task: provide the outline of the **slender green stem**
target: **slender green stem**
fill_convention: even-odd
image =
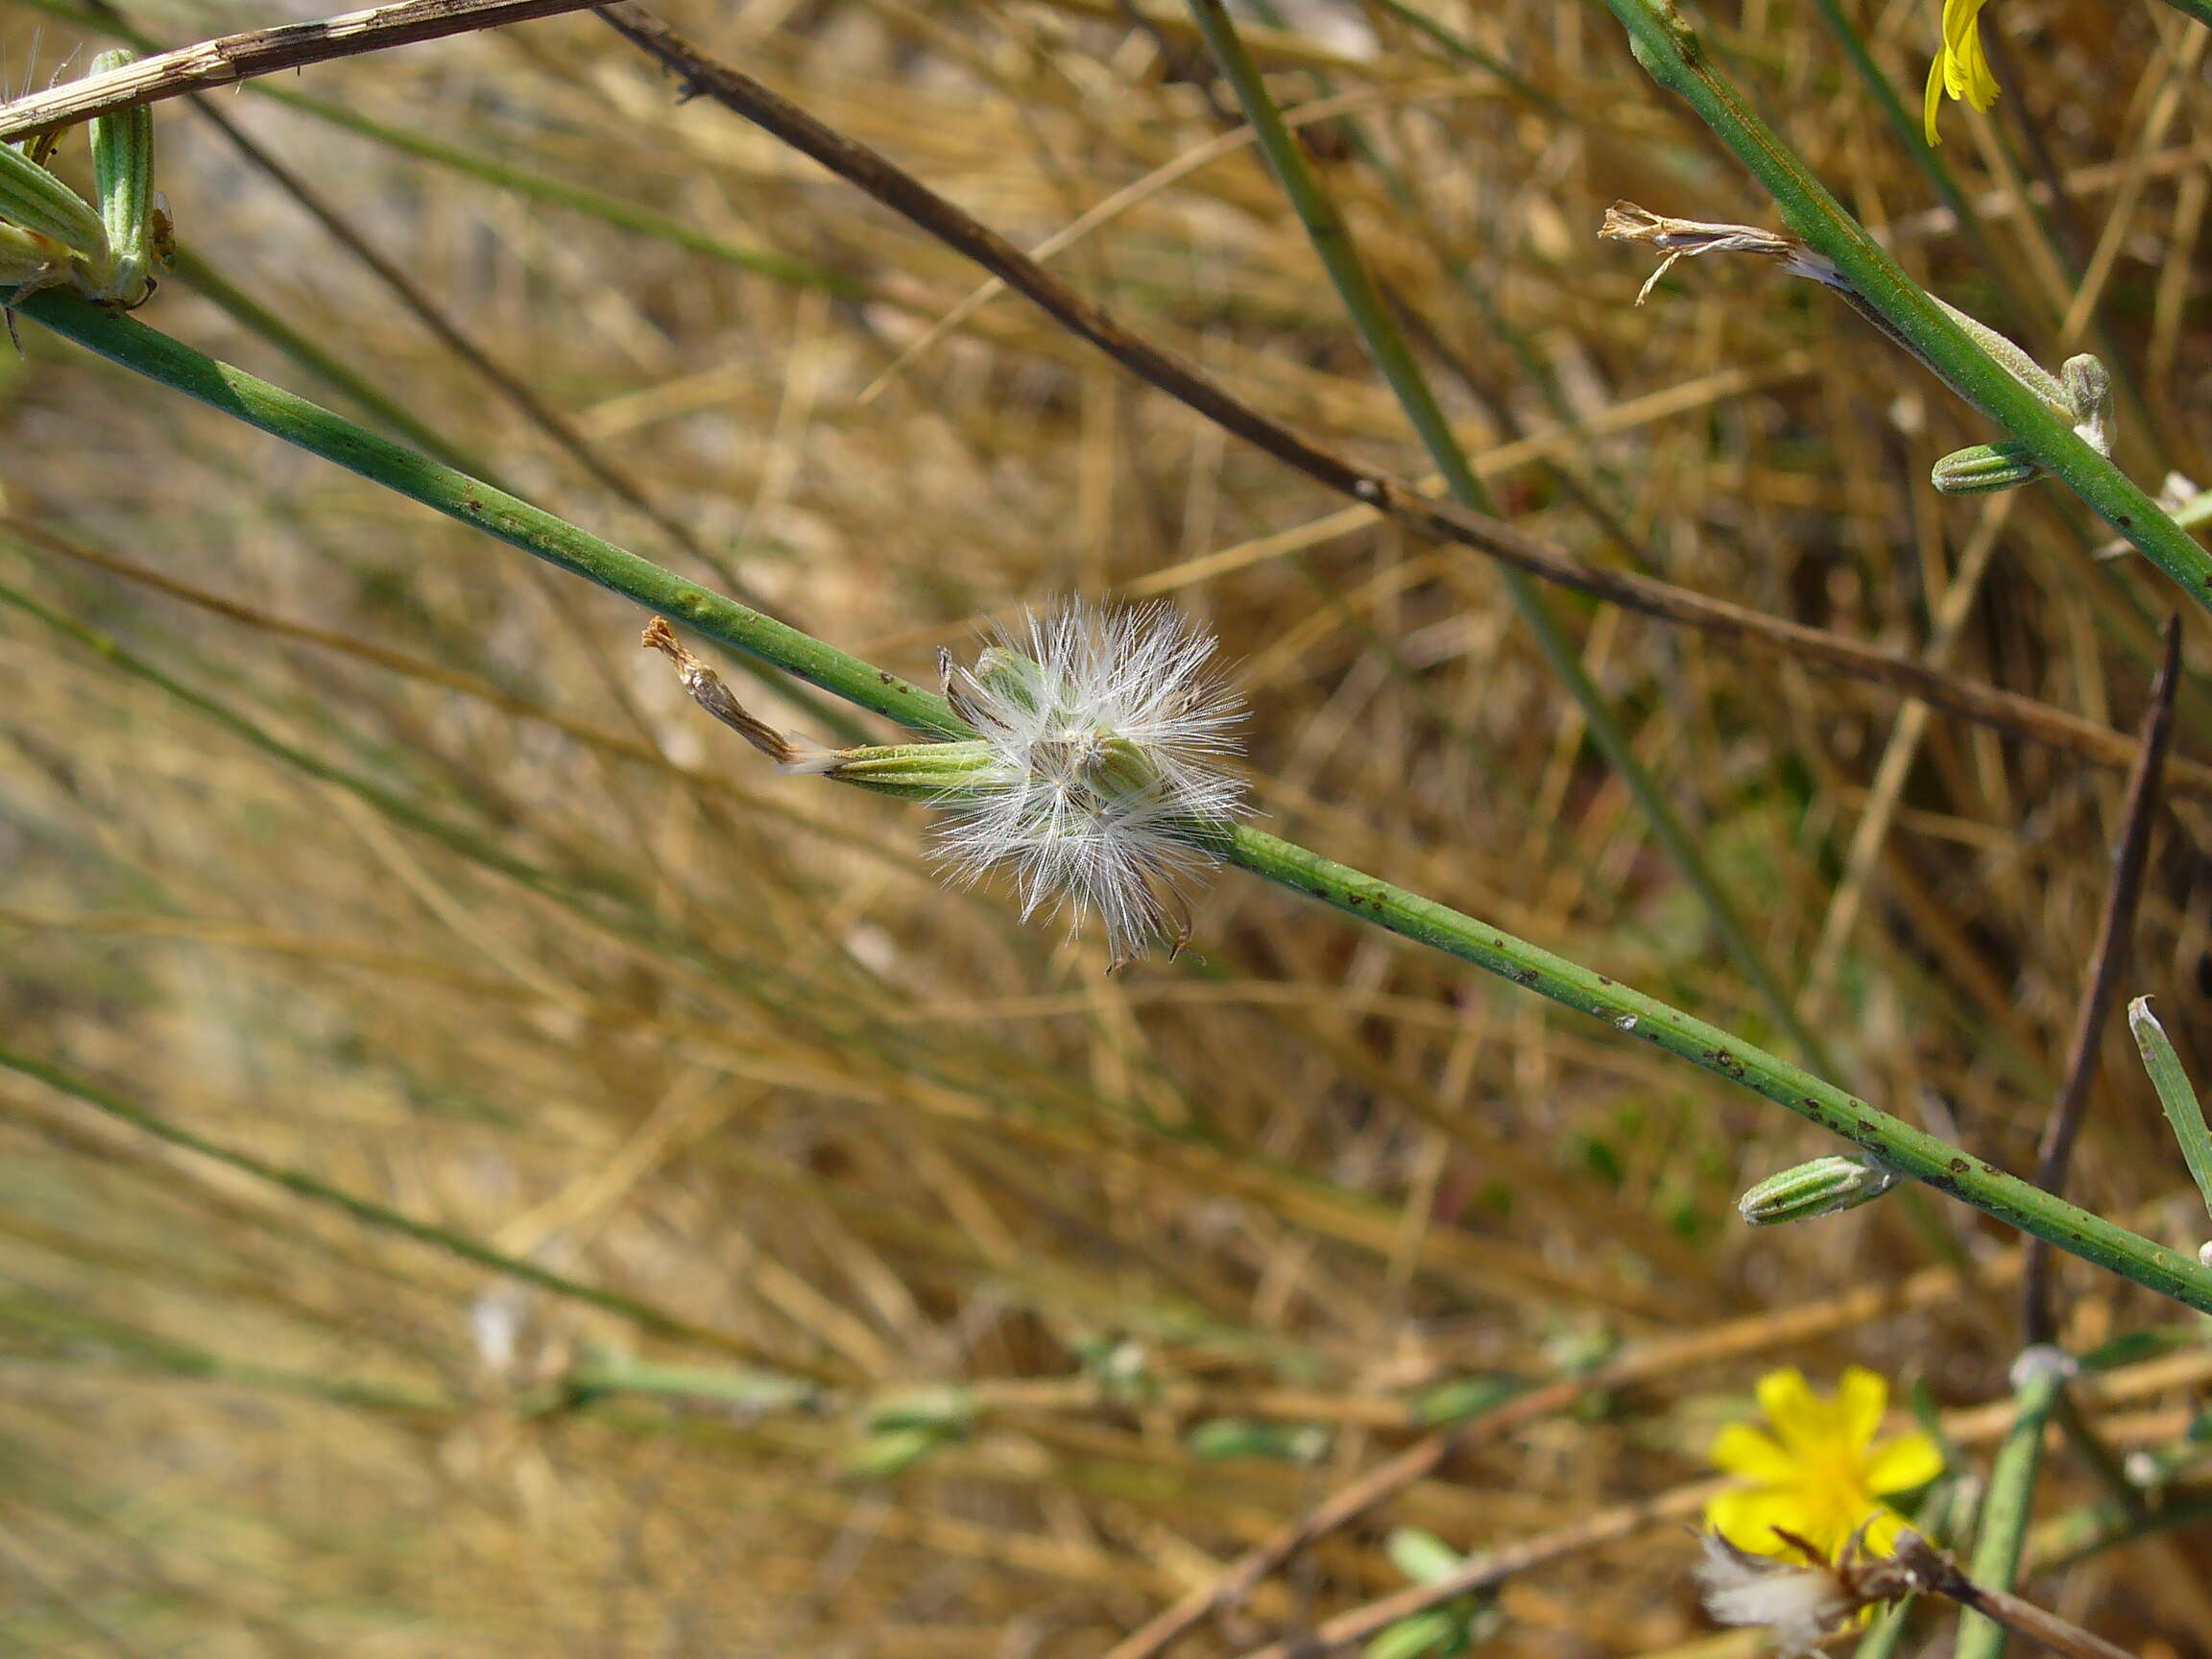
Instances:
[[[2208,1214],[2212,1214],[2212,1135],[2194,1087],[2162,1026],[2149,1009],[2149,998],[2138,998],[2129,1004],[2128,1019],[2147,1070],[2178,1142],[2189,1170],[2205,1202]]]
[[[2018,1579],[2045,1432],[2063,1387],[2063,1370],[2056,1350],[2032,1349],[2024,1358],[2033,1361],[2015,1388],[2015,1419],[1994,1456],[1987,1490],[1982,1505],[1974,1553],[1967,1575],[1981,1587],[2009,1594]],[[2004,1626],[1977,1612],[1961,1612],[1955,1659],[2000,1659],[2007,1640]]]
[[[1239,826],[1223,851],[1232,863],[1346,913],[1453,955],[1635,1036],[1776,1102],[1874,1154],[1892,1166],[2031,1234],[2200,1310],[2212,1310],[2212,1270],[2072,1205],[1920,1131],[1834,1086],[1700,1020],[1483,923],[1260,830]]]
[[[474,458],[278,315],[241,290],[199,257],[189,245],[180,245],[175,252],[170,275],[318,378],[367,416],[428,454],[454,465],[471,465]]]
[[[1360,258],[1350,228],[1314,175],[1220,0],[1190,0],[1192,14],[1253,128],[1258,144],[1305,228],[1366,349],[1390,387],[1454,499],[1483,514],[1495,511],[1389,306]],[[1820,1044],[1795,1011],[1794,1002],[1759,950],[1706,858],[1646,766],[1530,575],[1507,566],[1501,572],[1508,592],[1555,677],[1578,705],[1592,739],[1634,796],[1663,848],[1703,905],[1731,956],[1802,1052],[1826,1066]]]
[[[1688,23],[1668,0],[1603,0],[1624,28],[1637,60],[1659,84],[1682,97],[1771,193],[1788,227],[1833,262],[1850,282],[1867,316],[1974,407],[2008,429],[2038,466],[2065,481],[2086,503],[2205,607],[2212,610],[2212,557],[2127,476],[2075,433],[2070,422],[2051,408],[1979,345],[1907,276],[1757,115],[1709,60]]]
[[[353,369],[236,286],[187,247],[177,248],[172,265],[175,276],[297,363],[387,429],[442,463],[503,488],[498,474],[485,462],[421,420]],[[869,735],[841,704],[825,700],[780,678],[756,660],[745,660],[746,670],[798,703],[820,730],[845,744],[864,743]],[[694,544],[687,549],[737,587],[726,566]],[[651,514],[651,508],[633,495],[632,501]]]
[[[2212,1270],[2040,1190],[1861,1101],[1843,1091],[1700,1020],[1450,908],[1262,831],[1240,827],[1222,839],[1217,851],[1237,866],[1591,1015],[1770,1099],[1866,1149],[1899,1169],[2038,1238],[2200,1310],[2212,1311]],[[116,314],[51,291],[27,301],[23,313],[117,362],[323,457],[868,709],[918,730],[952,736],[971,736],[940,697],[665,570],[478,480],[423,459],[343,419]]]
[[[1839,0],[1813,0],[1815,9],[1846,55],[1902,151],[1910,156],[1951,211],[1960,233],[1967,239],[1983,272],[2000,296],[2012,326],[2008,331],[2024,333],[2035,314],[2020,290],[2012,265],[1999,258],[1985,225],[1939,150],[1924,143],[1921,111],[1908,107],[1876,60],[1863,36],[1850,18]],[[2001,327],[2008,320],[2002,316],[1994,320]]]
[[[562,1404],[570,1407],[608,1393],[648,1394],[719,1403],[752,1412],[822,1410],[826,1397],[821,1383],[777,1372],[648,1360],[595,1345],[587,1345],[554,1387]]]
[[[82,346],[407,496],[639,602],[708,636],[846,699],[917,730],[949,736],[972,736],[939,697],[614,545],[466,473],[427,459],[332,413],[145,326],[133,319],[50,290],[22,302],[20,311]]]
[[[1417,31],[1455,59],[1474,63],[1493,74],[1527,103],[1555,119],[1573,119],[1570,111],[1555,98],[1522,76],[1507,62],[1449,30],[1405,0],[1375,0],[1380,9]]]
[[[331,1186],[308,1174],[231,1149],[114,1095],[47,1061],[0,1045],[0,1067],[29,1077],[147,1134],[279,1188],[308,1201],[334,1208],[365,1225],[412,1239],[497,1273],[628,1318],[646,1328],[720,1350],[750,1356],[753,1346],[737,1338],[692,1323],[632,1297],[588,1285],[492,1248],[462,1233],[413,1219],[384,1206]]]
[[[1882,1608],[1852,1652],[1852,1659],[1892,1659],[1902,1642],[1918,1599],[1908,1595],[1898,1601]]]
[[[453,1398],[352,1378],[276,1368],[239,1359],[119,1320],[105,1317],[89,1309],[26,1289],[0,1301],[0,1317],[12,1330],[48,1336],[67,1345],[68,1362],[81,1366],[86,1346],[111,1352],[124,1368],[268,1392],[290,1394],[360,1408],[405,1414],[447,1413],[458,1407]],[[12,1366],[45,1357],[12,1345],[9,1357]]]

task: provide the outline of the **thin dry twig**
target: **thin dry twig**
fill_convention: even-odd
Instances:
[[[1249,1596],[1261,1580],[1303,1549],[1348,1525],[1396,1493],[1425,1478],[1464,1448],[1564,1408],[1598,1383],[1593,1379],[1571,1379],[1535,1389],[1463,1426],[1422,1439],[1343,1487],[1245,1554],[1215,1581],[1193,1590],[1112,1648],[1104,1659],[1150,1659],[1216,1610],[1231,1606]]]
[[[0,139],[10,140],[61,129],[94,116],[315,63],[582,10],[587,0],[401,0],[398,4],[230,35],[132,62],[99,75],[89,76],[0,106]]]
[[[688,525],[658,501],[629,470],[619,467],[527,380],[462,328],[449,308],[442,304],[396,260],[379,250],[325,193],[246,132],[206,98],[194,99],[196,111],[212,123],[251,164],[265,174],[385,286],[455,357],[467,364],[529,421],[578,463],[601,487],[650,520],[672,544],[709,569],[732,595],[759,610],[767,602],[726,560],[709,551]],[[796,627],[806,626],[787,601],[777,606],[777,613]]]
[[[1390,1624],[1463,1596],[1493,1588],[1533,1567],[1624,1538],[1665,1521],[1678,1521],[1697,1513],[1725,1481],[1710,1480],[1674,1488],[1657,1496],[1606,1508],[1562,1527],[1510,1546],[1475,1554],[1445,1579],[1411,1586],[1320,1623],[1309,1635],[1267,1645],[1244,1654],[1242,1659],[1293,1659],[1367,1640]]]
[[[1896,1558],[1917,1580],[1914,1587],[1957,1601],[2018,1634],[2070,1659],[2134,1659],[2128,1652],[2076,1624],[2007,1592],[1991,1589],[1978,1583],[1917,1533],[1908,1530],[1897,1540]]]
[[[2069,1159],[2084,1112],[2101,1045],[2100,1040],[2128,962],[2166,756],[2171,744],[2180,665],[2180,626],[2178,617],[2167,619],[2162,661],[2140,729],[2140,753],[2128,780],[2121,836],[2092,957],[2091,971],[2079,1006],[2062,1084],[2048,1118],[2038,1150],[2037,1184],[2054,1193],[2062,1190]],[[2022,1286],[2024,1342],[2031,1346],[2054,1341],[2056,1334],[2050,1295],[2052,1263],[2047,1244],[2030,1239]]]

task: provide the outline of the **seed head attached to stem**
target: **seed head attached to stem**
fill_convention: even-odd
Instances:
[[[939,653],[944,693],[953,711],[978,734],[971,740],[837,750],[771,730],[739,708],[718,677],[683,647],[662,620],[648,627],[643,643],[671,657],[694,699],[790,772],[812,774],[927,803],[945,814],[934,846],[948,879],[965,887],[1000,869],[1012,876],[1024,916],[1068,912],[1077,926],[1094,913],[1104,925],[1115,972],[1161,942],[1175,955],[1190,937],[1185,888],[1218,861],[1217,846],[1244,803],[1244,785],[1224,767],[1237,752],[1242,704],[1213,667],[1215,640],[1164,602],[1118,611],[1069,600],[995,637],[969,668]]]

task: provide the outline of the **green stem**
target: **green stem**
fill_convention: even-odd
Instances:
[[[2212,1312],[2212,1270],[2067,1203],[1888,1116],[1791,1064],[1680,1011],[1443,905],[1256,830],[1239,827],[1217,849],[1237,866],[1594,1016],[1771,1100],[1869,1150],[1895,1167],[2051,1243],[2200,1310]],[[421,458],[345,420],[125,318],[53,291],[25,301],[23,313],[111,359],[447,515],[910,728],[950,736],[971,736],[940,697],[665,570],[477,480]]]
[[[157,1139],[269,1183],[304,1199],[339,1210],[360,1223],[412,1239],[497,1273],[628,1318],[645,1328],[724,1351],[752,1356],[752,1346],[739,1339],[691,1323],[634,1298],[585,1284],[493,1249],[465,1235],[414,1219],[298,1171],[222,1145],[116,1096],[45,1061],[0,1045],[0,1067],[25,1075]]]
[[[1660,84],[1681,96],[1768,189],[1790,228],[1831,260],[1850,282],[1870,317],[1971,405],[2008,430],[2039,466],[2066,482],[2087,504],[2207,609],[2212,609],[2212,557],[2116,467],[2075,434],[2070,424],[1972,340],[1866,233],[1712,64],[1687,22],[1668,0],[1604,0],[1629,36],[1632,53]]]
[[[1495,508],[1466,456],[1394,315],[1360,258],[1350,228],[1310,169],[1220,0],[1190,0],[1193,16],[1252,126],[1259,147],[1296,212],[1374,363],[1389,385],[1455,502],[1494,517]],[[1705,908],[1729,953],[1800,1050],[1825,1067],[1823,1050],[1754,942],[1693,836],[1682,823],[1580,661],[1580,656],[1529,575],[1506,565],[1500,574],[1554,676],[1577,703],[1592,739],[1637,801],[1659,842]]]
[[[253,299],[200,258],[191,247],[180,244],[175,251],[170,275],[320,380],[371,418],[424,452],[453,465],[477,465],[469,454],[268,307]]]
[[[2063,1374],[2056,1351],[2037,1349],[2028,1355],[2053,1362],[2035,1364],[2015,1388],[2015,1419],[1994,1456],[1987,1491],[1982,1505],[1975,1550],[1967,1576],[1984,1589],[2011,1593],[2019,1575],[2045,1431],[2063,1388]],[[1954,1659],[2000,1659],[2006,1644],[2006,1628],[1977,1612],[1962,1611]]]
[[[651,1361],[588,1343],[554,1386],[554,1396],[568,1408],[608,1393],[646,1394],[722,1404],[752,1413],[774,1411],[818,1411],[824,1407],[826,1394],[820,1383],[774,1372]]]
[[[14,1330],[51,1337],[68,1346],[67,1358],[54,1357],[54,1362],[69,1364],[81,1376],[94,1369],[82,1357],[86,1346],[112,1352],[119,1371],[156,1374],[261,1391],[290,1394],[358,1408],[403,1414],[437,1414],[454,1411],[457,1403],[445,1395],[422,1393],[353,1378],[279,1369],[238,1359],[105,1316],[88,1309],[26,1290],[0,1302],[0,1319]],[[13,1365],[49,1357],[12,1349],[9,1358]]]
[[[437,430],[205,263],[187,246],[175,250],[172,275],[391,431],[436,460],[499,487],[499,475],[486,463]],[[842,744],[858,745],[869,735],[841,705],[821,699],[771,674],[761,663],[748,659],[743,664],[747,671],[801,705],[806,715]],[[687,549],[734,587],[739,584],[727,566],[694,544]],[[654,517],[648,504],[632,496],[633,503]]]
[[[2200,1310],[2212,1310],[2212,1270],[2065,1202],[1886,1113],[1783,1060],[1687,1014],[1459,912],[1249,827],[1238,827],[1223,850],[1228,861],[1353,916],[1450,954],[1612,1025],[1754,1092],[1861,1146],[1898,1169],[2030,1234]]]
[[[1918,1599],[1912,1596],[1908,1596],[1898,1601],[1882,1608],[1867,1630],[1852,1651],[1852,1659],[1892,1659],[1902,1642]]]
[[[2020,292],[2012,265],[1999,257],[1986,228],[1953,171],[1943,161],[1941,152],[1925,144],[1921,113],[1901,99],[1839,0],[1814,0],[1815,7],[1845,54],[1901,149],[1911,158],[1953,215],[1960,232],[1968,239],[1973,255],[2000,297],[2012,325],[2006,331],[2025,334],[2037,314]]]
[[[763,614],[612,544],[476,478],[436,462],[124,316],[50,289],[20,303],[19,311],[95,352],[409,497],[620,593],[760,661],[914,729],[948,736],[971,736],[940,697],[870,666]]]

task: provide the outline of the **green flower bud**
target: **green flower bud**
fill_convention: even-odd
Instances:
[[[1087,745],[1080,763],[1083,776],[1103,804],[1110,807],[1135,808],[1145,797],[1165,790],[1167,781],[1154,755],[1143,746],[1125,737],[1102,737]]]
[[[1770,1176],[1743,1194],[1737,1205],[1745,1221],[1756,1227],[1815,1218],[1857,1207],[1882,1195],[1897,1181],[1897,1173],[1868,1154],[1836,1154],[1818,1158]]]
[[[1971,446],[1940,458],[1932,469],[1931,477],[1936,490],[1949,496],[1998,493],[2025,485],[2039,476],[2042,469],[2029,456],[2027,446],[2012,439]]]
[[[825,752],[788,769],[814,772],[836,781],[904,799],[942,804],[947,797],[976,786],[995,768],[995,758],[987,744],[971,740],[965,741],[869,747]]]
[[[1045,669],[1035,658],[1000,644],[983,648],[972,672],[978,688],[1010,707],[1033,712],[1045,708],[1047,697]]]

